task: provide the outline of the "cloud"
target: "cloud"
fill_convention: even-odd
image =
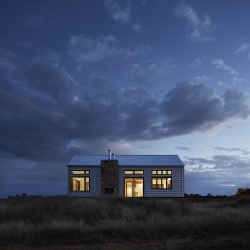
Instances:
[[[225,125],[225,123],[232,120],[245,119],[250,116],[250,97],[249,93],[235,90],[227,89],[223,96],[218,96],[214,91],[214,90],[207,85],[203,84],[183,83],[177,83],[174,89],[173,89],[166,94],[162,104],[161,102],[162,112],[166,115],[162,122],[162,133],[167,137],[177,135],[181,135],[198,131],[203,132],[212,131]],[[165,128],[165,134],[163,131]]]
[[[188,147],[177,146],[174,148],[188,152],[192,149]]]
[[[206,81],[210,79],[211,77],[204,75],[200,77],[200,76],[195,77],[193,80],[193,81],[197,82]]]
[[[245,82],[247,81],[243,78],[235,77],[233,77],[233,83],[238,83]]]
[[[235,54],[237,54],[246,50],[250,47],[250,44],[248,43],[244,43],[240,45],[235,52]]]
[[[195,59],[195,61],[189,66],[192,68],[198,68],[205,62],[206,58],[207,57],[203,54],[202,53],[201,57]]]
[[[173,71],[176,66],[178,66],[173,62],[174,61],[170,58],[167,57],[159,60],[147,60],[141,63],[141,66],[137,63],[132,64],[128,66],[127,67],[127,71],[128,71],[130,75],[132,75],[136,83],[140,84],[144,83],[145,84],[151,84],[159,77],[164,77],[172,71]]]
[[[106,8],[109,12],[111,14],[111,18],[115,20],[116,22],[127,23],[131,20],[131,10],[130,1],[128,0],[123,1],[111,0],[105,0],[104,4]]]
[[[220,59],[221,58],[216,58],[215,60],[211,62],[214,66],[214,67],[218,69],[222,69],[228,71],[229,71],[229,73],[234,75],[238,75],[238,73],[231,67],[226,64],[225,64],[224,60]]]
[[[127,57],[131,57],[140,55],[144,55],[150,51],[150,47],[143,46],[134,48],[124,49],[118,47],[118,41],[115,37],[111,35],[107,36],[100,35],[97,39],[92,39],[91,37],[87,37],[83,35],[77,36],[72,36],[68,44],[68,52],[77,64],[78,66],[78,70],[81,70],[83,66],[89,63],[95,63],[103,60],[108,58],[112,58],[120,56]]]
[[[192,41],[196,41],[207,42],[214,41],[215,39],[212,35],[213,31],[216,29],[216,25],[211,22],[211,20],[210,16],[206,15],[203,16],[203,20],[200,20],[197,14],[192,7],[192,6],[182,3],[175,7],[173,11],[176,16],[179,17],[186,19],[187,23],[187,27],[190,32],[186,35],[186,38]]]
[[[235,152],[240,152],[245,155],[249,154],[250,152],[249,150],[238,148],[227,148],[219,147],[215,147],[213,148],[220,151]]]
[[[85,81],[84,85],[80,84],[70,75],[59,54],[50,50],[42,50],[40,55],[31,60],[26,59],[26,64],[11,53],[7,53],[9,62],[16,66],[11,75],[5,69],[0,78],[1,91],[0,96],[0,135],[0,151],[10,154],[17,158],[33,161],[67,162],[75,154],[86,154],[91,141],[98,143],[113,145],[122,141],[123,145],[136,140],[146,141],[198,132],[205,133],[221,128],[231,121],[247,119],[250,114],[250,98],[249,93],[237,90],[227,89],[224,94],[220,96],[206,84],[196,84],[184,82],[176,84],[174,88],[160,98],[147,91],[141,84],[136,87],[126,85],[122,87],[105,76],[93,74]],[[155,74],[159,74],[157,65],[162,65],[163,72],[168,71],[164,66],[167,60],[154,61],[150,60],[143,69]],[[130,64],[131,74],[138,77],[138,81],[143,81],[140,65]],[[105,147],[93,147],[93,153]],[[80,145],[73,142],[84,142]]]
[[[16,66],[15,59],[16,61],[16,56],[13,52],[9,51],[5,51],[0,49],[0,69],[4,70],[10,73],[15,70],[16,70]]]
[[[178,83],[160,99],[149,92],[141,85],[137,87],[126,86],[122,87],[105,76],[93,74],[86,80],[84,86],[77,83],[74,77],[70,75],[59,54],[54,51],[46,49],[41,51],[34,59],[23,62],[11,51],[1,50],[11,65],[16,65],[10,75],[8,70],[3,69],[0,78],[1,91],[0,96],[0,135],[1,173],[6,177],[0,183],[9,195],[16,191],[15,186],[21,186],[20,191],[32,194],[37,194],[38,190],[43,194],[52,194],[44,185],[45,181],[49,187],[53,187],[54,193],[61,194],[65,193],[66,169],[65,165],[74,155],[93,154],[105,154],[109,147],[117,153],[136,153],[135,149],[130,146],[130,142],[138,140],[143,141],[153,140],[197,132],[206,133],[225,126],[227,122],[246,119],[250,116],[250,98],[249,93],[236,90],[228,89],[220,96],[206,84]],[[218,155],[210,165],[215,169],[215,165],[226,171],[226,166],[247,166],[247,161],[236,162],[237,158],[224,158]],[[154,72],[152,65],[165,65],[161,60],[153,63],[151,59],[143,69],[147,69],[150,73]],[[205,163],[196,159],[193,169],[202,171]],[[139,65],[132,64],[131,69],[135,75]],[[192,170],[191,159],[188,159],[187,163]],[[188,150],[188,147],[178,147],[179,150]],[[228,183],[224,181],[219,184],[235,184],[232,182]],[[36,190],[31,189],[35,186]]]
[[[134,78],[136,82],[140,84],[143,83],[145,84],[149,83],[149,77],[144,68],[143,68],[137,64],[132,64],[127,67],[127,68],[131,75],[133,75]]]
[[[144,31],[143,30],[141,25],[138,21],[138,23],[132,25],[132,27],[135,31],[140,32]]]
[[[247,187],[249,182],[248,170],[250,165],[250,159],[248,158],[235,155],[236,156],[220,155],[215,155],[210,159],[204,158],[184,157],[185,169],[185,192],[190,193],[197,193],[197,190],[202,190],[201,192],[204,194],[208,193],[217,194],[224,194],[231,195],[237,193],[237,188],[242,187]],[[227,189],[223,188],[227,186]]]
[[[101,35],[95,40],[89,37],[85,37],[84,35],[79,35],[81,36],[75,36],[71,37],[69,43],[68,42],[69,53],[76,62],[79,63],[86,64],[90,62],[97,62],[102,60],[107,57],[115,57],[120,55],[124,53],[124,51],[116,46],[118,42],[115,38],[115,37],[111,35],[105,37]]]

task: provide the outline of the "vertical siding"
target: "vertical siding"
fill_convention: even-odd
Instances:
[[[183,195],[183,175],[182,170],[183,172],[183,168],[182,166],[166,167],[162,166],[150,167],[140,167],[130,166],[132,167],[126,166],[120,166],[119,169],[119,196],[124,196],[124,179],[125,177],[130,178],[139,178],[143,177],[144,179],[143,188],[144,186],[144,197],[182,197]],[[166,177],[163,175],[156,175],[152,176],[151,171],[154,170],[172,170],[172,175],[168,177],[172,177],[172,189],[152,189],[151,186],[152,177]],[[144,170],[144,175],[124,175],[124,170]]]
[[[100,196],[101,194],[101,171],[100,166],[77,166],[78,167],[69,166],[68,169],[67,188],[67,192],[69,196],[74,196],[89,197],[93,197]],[[80,177],[80,175],[71,175],[69,174],[70,170],[90,170],[90,175],[88,175],[90,178],[90,191],[85,192],[83,191],[81,192],[80,190],[79,192],[75,191],[70,191],[70,177]]]

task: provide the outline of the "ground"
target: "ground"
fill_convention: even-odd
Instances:
[[[16,245],[12,246],[8,246],[0,247],[0,250],[36,250],[34,249],[43,250],[92,250],[99,250],[103,249],[108,250],[113,250],[117,249],[121,250],[138,249],[143,249],[147,250],[152,249],[172,249],[170,250],[187,249],[217,250],[226,249],[250,249],[250,232],[238,235],[223,235],[211,237],[207,237],[198,239],[173,239],[164,241],[154,242],[150,241],[138,242],[107,242],[96,244],[73,245],[47,246],[43,246],[37,247]]]

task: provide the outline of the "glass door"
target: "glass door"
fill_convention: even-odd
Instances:
[[[125,178],[125,197],[143,197],[143,178]]]
[[[133,197],[133,182],[131,181],[127,181],[126,184],[126,197]]]

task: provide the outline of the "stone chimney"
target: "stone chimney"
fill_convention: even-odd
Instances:
[[[119,194],[119,173],[118,160],[110,159],[108,160],[101,160],[101,196],[110,195],[118,196]]]

